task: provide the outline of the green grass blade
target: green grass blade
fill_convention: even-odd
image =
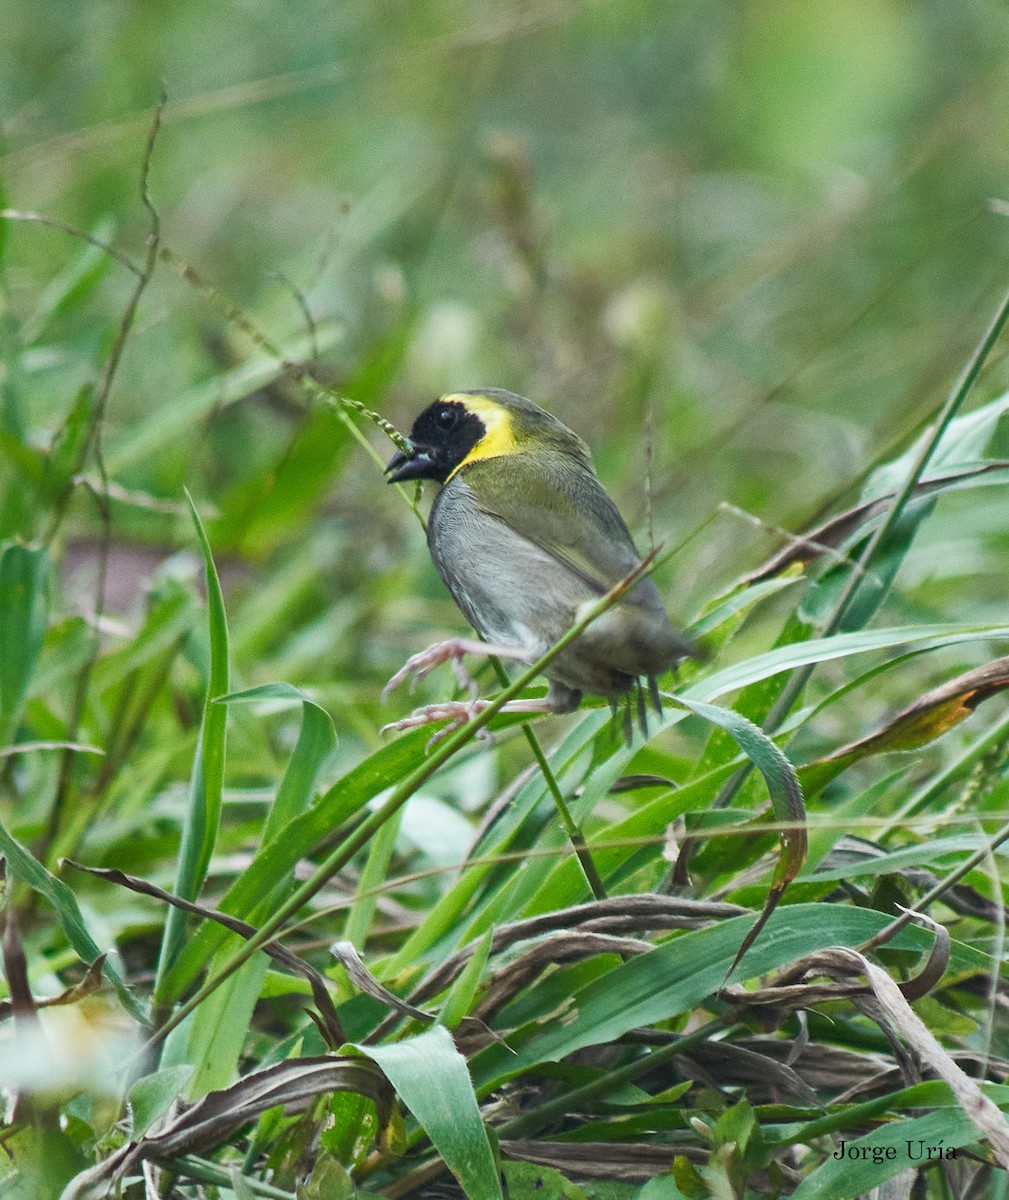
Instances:
[[[113,259],[94,243],[85,243],[77,258],[68,263],[50,282],[42,292],[32,314],[25,320],[21,334],[24,345],[30,345],[36,342],[52,322],[62,315],[79,307],[109,271]],[[114,222],[108,217],[94,226],[93,235],[99,241],[110,242],[115,230]]]
[[[160,583],[151,591],[143,625],[127,643],[106,653],[95,666],[95,687],[103,693],[174,646],[189,633],[201,618],[198,602],[191,589],[178,580],[169,579]]]
[[[139,1078],[129,1090],[128,1103],[132,1119],[130,1131],[132,1137],[137,1140],[146,1133],[155,1120],[166,1112],[182,1090],[192,1073],[192,1069],[186,1065],[157,1071]]]
[[[759,680],[744,687],[733,700],[733,710],[758,725],[762,724],[787,682],[785,674],[776,674]],[[738,754],[738,744],[729,732],[716,725],[710,732],[705,748],[694,770],[694,774],[699,777],[728,761],[735,759]],[[811,631],[810,626],[791,612],[774,643],[773,649],[808,642]]]
[[[364,866],[361,872],[357,895],[349,912],[343,936],[358,949],[364,949],[377,905],[378,895],[376,890],[387,877],[389,864],[393,853],[405,809],[399,809],[375,834],[369,846]]]
[[[388,964],[388,970],[393,973],[428,955],[444,936],[451,934],[454,947],[481,935],[494,923],[496,914],[483,906],[471,908],[481,888],[495,870],[494,864],[482,861],[467,868],[459,881],[434,907],[429,915],[407,939]],[[474,849],[474,856],[483,860],[528,845],[528,839],[523,836],[523,827],[535,811],[548,797],[547,786],[541,775],[536,772],[521,788],[492,830]],[[608,724],[609,715],[597,712],[583,717],[549,756],[550,766],[564,791],[570,793],[573,781],[572,773],[585,758],[599,730]],[[522,866],[521,875],[512,868],[509,876],[510,904],[519,912],[522,898],[536,883],[526,873],[550,870],[551,862],[544,869],[539,862],[529,861]],[[556,824],[551,823],[536,842],[540,849],[549,838],[562,854],[567,838]],[[583,896],[586,890],[584,874],[576,860],[572,860],[579,880],[578,895]],[[462,914],[469,908],[471,913],[463,930],[458,927]],[[625,750],[622,743],[615,753],[622,754]],[[585,808],[579,804],[576,809],[580,814]]]
[[[166,1041],[160,1064],[163,1069],[190,1064],[194,1068],[185,1093],[191,1099],[201,1098],[210,1092],[226,1087],[234,1081],[241,1056],[249,1035],[252,1012],[259,997],[268,967],[268,958],[260,953],[246,963],[196,1009],[190,1022],[181,1025]],[[231,946],[227,946],[219,953],[228,954]],[[213,970],[216,958],[209,965]]]
[[[793,766],[771,738],[746,718],[735,712],[711,704],[683,700],[691,710],[729,733],[762,775],[768,788],[776,821],[785,826],[780,834],[781,852],[766,902],[761,914],[741,943],[734,966],[753,943],[783,895],[784,889],[796,876],[804,861],[807,847],[806,814],[800,782]]]
[[[320,771],[337,744],[337,735],[329,713],[303,692],[287,683],[264,685],[220,697],[215,703],[223,705],[276,701],[288,703],[300,703],[302,707],[302,722],[297,741],[264,826],[261,844],[265,844],[279,833],[284,826],[307,809],[312,799]]]
[[[267,956],[260,954],[248,962],[198,1008],[190,1025],[179,1031],[172,1051],[198,1067],[187,1089],[194,1098],[228,1085],[234,1078],[268,966]],[[215,705],[250,703],[277,700],[302,704],[302,724],[296,744],[264,826],[263,839],[267,840],[308,807],[322,766],[336,745],[336,735],[329,714],[297,689],[283,684],[267,685],[220,697]],[[253,924],[279,899],[284,898],[291,888],[291,872],[276,881],[269,895],[261,895],[258,904],[249,916]],[[207,966],[212,971],[238,946],[238,938],[226,938]]]
[[[0,746],[8,744],[15,736],[31,677],[40,653],[48,619],[51,581],[51,562],[46,548],[33,548],[17,543],[9,543],[0,550]]]
[[[928,470],[932,475],[941,469],[949,470],[971,464],[981,459],[995,434],[1000,419],[1009,409],[1009,393],[1005,393],[985,404],[951,420],[941,435],[929,458]],[[893,492],[903,484],[932,435],[930,428],[898,457],[878,467],[868,479],[863,490],[863,496],[868,497]]]
[[[502,1200],[501,1182],[486,1129],[483,1123],[466,1063],[446,1029],[437,1025],[415,1037],[384,1046],[360,1046],[355,1048],[376,1062],[389,1079],[400,1098],[424,1130],[447,1166],[456,1177],[468,1200]]]
[[[930,643],[937,647],[984,640],[1004,640],[1009,637],[1009,625],[985,625],[923,624],[865,630],[804,642],[789,644],[739,662],[696,681],[677,693],[678,698],[709,701],[780,672],[865,652],[891,648],[897,646]]]
[[[735,764],[727,764],[702,779],[693,780],[679,788],[661,793],[617,823],[608,826],[589,843],[604,880],[633,864],[635,854],[658,858],[664,834],[671,820],[687,812],[706,811],[722,785],[736,769]],[[528,916],[577,903],[585,895],[573,864],[565,858],[551,863],[551,871],[544,879],[538,891],[524,908],[523,915]],[[621,842],[645,842],[644,848],[630,848]]]
[[[449,1029],[455,1029],[462,1019],[471,1011],[484,970],[489,960],[494,932],[488,931],[475,948],[473,953],[463,969],[452,985],[439,1014],[438,1023]]]
[[[268,462],[222,502],[220,515],[214,523],[215,544],[235,548],[250,558],[261,559],[279,543],[289,544],[295,531],[303,529],[331,489],[341,462],[346,460],[352,439],[341,413],[329,408],[322,408],[310,413],[276,459]]]
[[[228,632],[222,593],[211,549],[197,511],[187,493],[193,520],[204,561],[207,593],[210,660],[204,706],[189,790],[186,817],[182,835],[175,885],[175,893],[184,899],[195,900],[199,894],[216,842],[221,810],[225,755],[227,708],[212,702],[229,691]],[[186,913],[174,908],[168,913],[159,959],[155,996],[159,1000],[162,980],[184,941]]]
[[[877,546],[869,569],[852,591],[850,581],[852,566],[847,562],[830,564],[810,586],[800,605],[799,612],[811,625],[822,628],[837,607],[843,594],[848,590],[849,594],[837,627],[842,632],[862,629],[867,625],[885,600],[921,526],[935,510],[935,497],[927,497],[910,502]]]

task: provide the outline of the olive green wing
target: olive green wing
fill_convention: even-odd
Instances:
[[[479,509],[500,519],[569,568],[593,590],[602,594],[632,571],[641,561],[629,532],[614,503],[591,471],[567,455],[551,451],[530,451],[474,462],[461,472],[461,479],[469,488]]]

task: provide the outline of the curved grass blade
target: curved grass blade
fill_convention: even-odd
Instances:
[[[456,1048],[451,1036],[443,1026],[436,1025],[417,1036],[384,1046],[354,1046],[358,1051],[370,1058],[381,1068],[403,1102],[424,1130],[449,1169],[456,1177],[468,1200],[503,1200],[501,1183],[487,1131],[482,1120],[473,1086],[465,1060]]]
[[[683,699],[683,703],[698,715],[730,733],[743,751],[760,772],[767,784],[776,821],[784,826],[780,834],[781,852],[768,896],[761,914],[742,942],[730,971],[734,968],[754,941],[781,899],[786,887],[797,875],[805,858],[807,846],[806,815],[801,786],[795,769],[771,738],[746,718],[737,713],[714,705]]]
[[[212,1093],[137,1140],[123,1144],[96,1165],[80,1173],[63,1193],[64,1200],[88,1200],[109,1194],[116,1183],[146,1160],[169,1161],[175,1157],[216,1148],[268,1109],[286,1106],[301,1112],[315,1098],[338,1090],[362,1094],[373,1101],[380,1124],[385,1126],[393,1103],[387,1082],[373,1064],[353,1055],[294,1058],[248,1074],[226,1089]]]
[[[927,692],[898,712],[879,729],[861,739],[840,747],[810,766],[833,762],[842,770],[865,757],[894,750],[913,750],[925,745],[940,736],[971,715],[978,704],[1009,687],[1009,655],[970,670]]]
[[[273,683],[218,697],[214,703],[222,705],[277,701],[288,704],[299,703],[302,707],[302,721],[298,738],[264,827],[261,845],[276,836],[285,825],[306,810],[312,799],[319,775],[326,760],[336,747],[337,735],[329,713],[300,689],[285,683]]]
[[[762,724],[787,683],[787,675],[775,674],[749,684],[738,693],[733,702],[733,710],[756,724]],[[693,772],[694,777],[701,777],[712,769],[736,758],[739,747],[729,732],[716,725],[711,731],[703,752]],[[774,649],[809,642],[812,631],[810,625],[793,612],[789,614],[774,643]]]

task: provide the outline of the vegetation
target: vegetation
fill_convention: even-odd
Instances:
[[[257,7],[11,5],[0,60],[3,113],[0,354],[0,961],[0,1197],[300,1197],[812,1197],[1009,1195],[1005,905],[1009,739],[1007,422],[1006,13],[994,4],[624,2],[304,4],[268,14]],[[571,717],[521,720],[489,710],[459,731],[382,733],[413,701],[381,688],[410,653],[464,626],[429,562],[421,527],[426,500],[382,480],[396,434],[439,392],[482,385],[510,387],[549,407],[589,441],[674,616],[703,653],[664,681],[665,711],[641,726],[587,703]],[[477,675],[484,695],[540,694],[543,678],[489,664]],[[456,684],[444,670],[421,683],[414,701],[443,699]]]

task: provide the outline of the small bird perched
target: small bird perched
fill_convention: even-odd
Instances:
[[[560,639],[591,604],[642,564],[623,518],[595,475],[588,446],[559,420],[529,400],[500,388],[447,394],[419,414],[409,435],[409,451],[395,453],[386,470],[390,482],[429,478],[442,485],[429,515],[427,537],[434,565],[464,615],[486,641],[461,638],[435,644],[411,658],[386,686],[386,693],[410,676],[420,678],[442,662],[452,661],[462,682],[471,682],[460,665],[464,653],[495,655],[531,664]],[[646,576],[589,626],[544,669],[551,688],[543,700],[512,700],[501,711],[566,713],[575,710],[585,693],[604,696],[613,705],[637,686],[640,712],[644,712],[642,678],[647,679],[654,704],[661,711],[656,679],[695,651],[674,633],[653,580]],[[459,725],[489,702],[474,700],[426,706],[390,727],[400,729],[443,719]]]

